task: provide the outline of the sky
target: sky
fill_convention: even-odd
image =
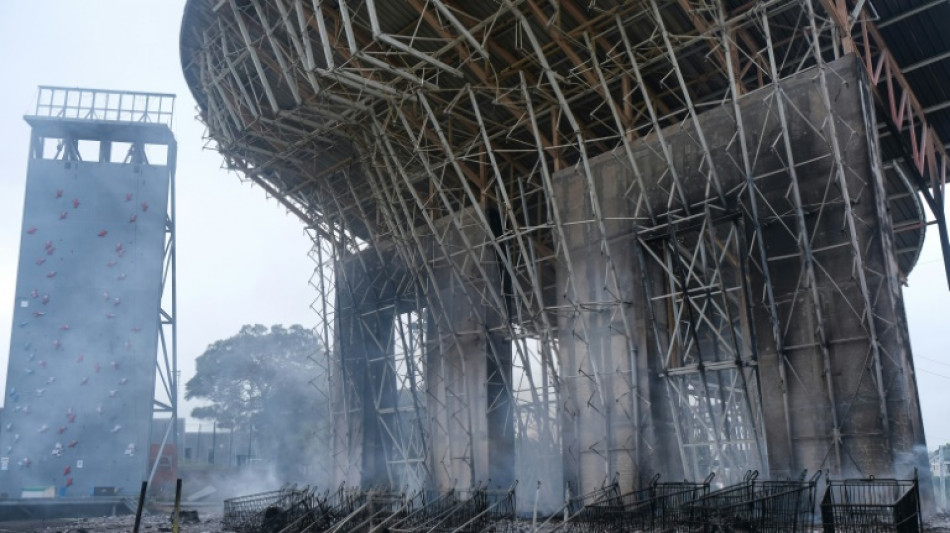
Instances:
[[[5,76],[0,88],[0,217],[0,382],[5,382],[21,226],[30,127],[21,118],[33,110],[38,85],[48,85],[171,93],[177,94],[174,130],[178,143],[177,207],[179,363],[182,384],[194,375],[194,360],[209,344],[237,333],[242,325],[256,323],[313,326],[317,317],[309,307],[316,294],[308,284],[314,266],[306,254],[311,246],[301,223],[261,190],[222,169],[222,158],[207,146],[204,127],[196,119],[196,105],[184,81],[179,60],[178,38],[184,0],[0,0],[0,62]],[[950,297],[935,231],[932,227],[922,255],[905,288],[906,306],[928,447],[950,442],[950,417],[946,416],[950,398],[950,352],[945,334]],[[182,402],[182,413],[189,412],[194,403]]]
[[[205,127],[195,118],[198,110],[181,73],[178,39],[184,0],[0,0],[0,60],[4,73],[0,91],[0,227],[0,383],[5,383],[20,237],[30,129],[22,117],[34,111],[38,85],[127,90],[177,94],[173,129],[178,142],[177,211],[178,351],[182,385],[194,375],[194,361],[212,342],[236,334],[243,324],[300,324],[311,328],[317,318],[309,306],[317,293],[307,284],[314,267],[307,254],[311,246],[300,221],[258,187],[223,169],[220,154],[206,148]],[[181,401],[182,413],[188,413],[195,403]]]

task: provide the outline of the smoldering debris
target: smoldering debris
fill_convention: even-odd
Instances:
[[[200,522],[199,514],[197,510],[180,510],[178,514],[178,519],[180,524],[196,524]],[[169,519],[170,523],[174,521],[174,511]]]
[[[786,479],[760,480],[752,470],[740,482],[720,488],[712,487],[712,476],[697,482],[652,480],[645,489],[624,493],[615,481],[598,490],[569,499],[555,514],[516,515],[515,486],[502,490],[489,490],[485,485],[439,493],[424,490],[408,492],[351,489],[343,486],[331,491],[309,486],[287,486],[282,489],[225,500],[223,516],[202,509],[200,521],[184,520],[195,515],[184,511],[180,515],[180,533],[417,533],[552,533],[741,531],[773,531],[813,533],[820,531],[925,531],[929,533],[950,533],[950,521],[944,515],[925,525],[921,524],[914,498],[919,496],[917,481],[873,479],[819,481],[820,473]],[[92,519],[21,522],[0,522],[0,532],[54,533],[128,533],[134,516],[122,516]],[[142,533],[162,533],[172,531],[167,511],[145,515],[141,529]]]
[[[504,533],[561,531],[569,533],[680,531],[701,531],[710,524],[717,524],[722,531],[745,530],[795,531],[810,532],[816,524],[814,515],[818,473],[807,479],[804,472],[796,479],[757,482],[757,473],[750,471],[740,483],[711,491],[712,474],[700,482],[660,482],[657,475],[645,489],[623,494],[616,481],[596,491],[570,499],[555,513],[540,517],[536,514],[526,517],[516,515],[515,484],[506,490],[491,490],[484,486],[438,493],[427,491],[404,493],[382,490],[354,490],[340,486],[337,490],[321,492],[311,487],[293,487],[226,500],[222,524],[226,530],[238,533],[294,533],[311,532],[470,533],[489,532]]]
[[[240,533],[289,533],[343,531],[356,532],[384,531],[406,533],[419,531],[472,533],[488,530],[503,532],[520,530],[515,519],[515,485],[506,490],[491,490],[483,486],[440,494],[429,491],[406,493],[383,490],[355,490],[340,486],[337,490],[321,492],[311,487],[300,488],[290,487],[277,491],[252,495],[225,501],[223,524],[226,529]]]

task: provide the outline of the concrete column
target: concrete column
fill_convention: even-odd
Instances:
[[[565,477],[575,495],[595,490],[618,474],[625,490],[639,486],[657,471],[669,479],[682,477],[682,469],[667,451],[676,449],[672,439],[668,403],[658,398],[656,359],[649,350],[646,305],[630,215],[633,208],[624,194],[630,180],[619,165],[600,165],[594,171],[593,179],[604,226],[598,223],[588,189],[588,180],[579,171],[560,174],[555,184],[556,201],[564,226],[565,246],[558,258],[558,328],[562,413],[561,429]]]
[[[503,319],[491,293],[501,294],[502,275],[493,250],[487,244],[492,236],[469,210],[454,215],[454,221],[447,217],[440,220],[438,234],[427,236],[427,258],[434,273],[425,288],[430,307],[427,313],[426,366],[430,436],[430,471],[434,487],[441,490],[455,487],[464,489],[478,482],[507,487],[514,479],[514,428],[510,387],[511,371],[511,344],[504,334]]]
[[[390,479],[386,461],[391,453],[391,439],[387,438],[385,426],[395,427],[396,382],[392,367],[392,336],[395,313],[394,273],[386,270],[383,259],[392,255],[378,250],[369,250],[345,260],[337,269],[337,316],[336,379],[331,380],[335,400],[335,455],[349,458],[344,462],[350,471],[341,473],[348,483],[362,487],[390,485]]]
[[[649,317],[650,303],[637,280],[646,279],[655,287],[665,274],[655,260],[647,258],[647,272],[640,272],[632,237],[635,228],[658,227],[652,235],[663,238],[671,219],[683,227],[700,223],[708,203],[715,218],[737,217],[746,231],[744,242],[723,266],[735,270],[740,260],[748,266],[736,310],[751,314],[753,327],[742,331],[738,351],[753,414],[746,416],[746,435],[757,436],[767,455],[765,470],[775,478],[823,468],[837,476],[909,476],[916,465],[926,477],[923,436],[910,354],[881,175],[871,101],[852,57],[828,65],[827,82],[833,105],[829,115],[816,69],[782,81],[788,123],[780,123],[773,87],[743,95],[740,106],[752,168],[746,177],[732,105],[710,110],[698,117],[706,142],[700,147],[694,125],[680,124],[632,144],[630,156],[621,148],[555,175],[555,199],[565,234],[558,261],[559,321],[565,469],[567,478],[583,491],[594,488],[617,470],[623,476],[640,469],[675,470],[681,462],[669,454],[660,466],[631,450],[631,434],[651,438],[650,451],[680,445],[684,454],[718,435],[695,436],[681,430],[679,441],[669,438],[672,420],[686,421],[694,413],[663,414],[667,391],[658,368],[649,367],[669,345],[661,338],[660,350],[649,341],[655,330],[662,336],[690,318],[661,316],[666,303],[656,303]],[[638,389],[618,389],[618,383],[636,369]],[[588,191],[592,182],[603,221],[599,223]],[[773,297],[780,338],[773,336],[770,293]],[[634,397],[651,401],[630,419],[638,403],[623,403]],[[636,180],[629,158],[636,160],[643,181]],[[757,204],[759,220],[752,220],[751,197]],[[831,141],[831,124],[836,126],[838,150]],[[756,193],[749,195],[747,177],[753,180]],[[791,156],[784,151],[786,133],[791,145]],[[764,277],[763,254],[771,277]],[[814,267],[814,283],[804,266]],[[642,206],[649,205],[657,220]]]
[[[758,337],[764,391],[787,391],[789,411],[786,423],[778,393],[764,394],[765,424],[769,439],[769,459],[773,474],[793,473],[803,468],[821,468],[837,476],[909,477],[917,465],[923,478],[921,487],[928,486],[924,443],[915,383],[906,376],[913,373],[901,292],[896,284],[896,262],[883,188],[871,100],[854,61],[849,57],[831,65],[827,78],[834,105],[832,117],[826,117],[814,71],[800,74],[801,81],[786,89],[795,107],[788,114],[805,219],[816,275],[814,301],[799,257],[785,254],[800,249],[794,238],[774,224],[764,229],[772,262],[772,285],[785,327],[784,353],[777,354],[771,336]],[[760,183],[766,198],[780,213],[793,208],[787,197],[788,174],[781,174]],[[831,153],[829,120],[836,124],[840,154]],[[835,158],[839,156],[849,196],[843,198]],[[779,383],[777,365],[783,359],[789,375],[784,383]],[[851,242],[846,205],[850,207],[856,242]],[[816,134],[811,125],[822,125],[823,137]],[[861,268],[866,281],[863,287],[857,269]],[[765,322],[764,310],[759,308],[761,322]],[[776,127],[770,119],[763,127]]]

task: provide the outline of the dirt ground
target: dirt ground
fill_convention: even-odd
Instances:
[[[42,520],[11,522],[0,522],[0,533],[127,533],[133,530],[134,516],[118,516],[114,517],[75,519]],[[180,533],[224,533],[228,531],[222,528],[220,511],[199,511],[199,523],[182,523],[179,529]],[[143,517],[139,533],[167,533],[173,530],[167,513],[149,513]],[[950,516],[938,516],[926,523],[923,530],[926,533],[950,533]],[[531,530],[530,522],[508,524],[507,531],[523,531],[527,532]],[[822,529],[817,527],[812,530],[817,533]]]
[[[6,522],[0,522],[0,533],[127,533],[132,531],[135,519],[134,515],[110,517],[74,519],[60,519]],[[221,518],[221,512],[199,511],[199,523],[182,523],[179,528],[180,533],[222,533]],[[173,531],[169,515],[165,513],[150,513],[143,516],[140,528],[140,533],[164,533]]]

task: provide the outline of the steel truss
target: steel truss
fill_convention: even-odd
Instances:
[[[929,211],[946,248],[943,196],[946,153],[864,8],[839,0],[597,2],[586,8],[573,1],[508,0],[472,5],[441,0],[375,1],[230,0],[211,7],[190,3],[182,36],[186,76],[199,99],[203,118],[224,157],[308,223],[314,242],[317,329],[329,350],[326,377],[337,386],[331,396],[336,475],[352,482],[463,488],[483,481],[486,431],[509,424],[514,432],[516,478],[541,479],[548,501],[561,501],[565,477],[577,495],[620,475],[623,483],[641,487],[659,471],[700,480],[712,469],[729,483],[751,468],[787,475],[805,468],[867,473],[883,466],[858,454],[863,445],[909,450],[923,441],[899,281],[914,265]],[[856,53],[861,89],[848,117],[837,100],[846,72],[832,59]],[[898,149],[879,154],[874,110],[900,141]],[[367,473],[368,450],[377,449],[382,460]],[[469,353],[485,354],[474,368]],[[803,422],[819,412],[821,423]]]

